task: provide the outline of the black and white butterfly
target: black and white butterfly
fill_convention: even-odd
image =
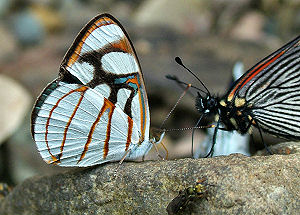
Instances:
[[[197,76],[189,70],[201,83],[206,90],[199,90],[206,95],[203,96],[199,91],[196,101],[196,107],[201,115],[197,124],[201,124],[201,120],[205,117],[214,115],[217,123],[213,135],[213,145],[207,156],[213,153],[213,147],[216,142],[217,131],[220,129],[220,124],[224,125],[223,130],[230,131],[237,131],[242,134],[246,134],[252,127],[258,128],[261,136],[263,131],[282,138],[293,140],[300,140],[300,35],[278,50],[266,57],[250,69],[234,83],[230,90],[221,97],[212,95]],[[176,61],[183,66],[182,61],[177,56]],[[175,80],[179,83],[185,83],[170,77],[169,78]]]

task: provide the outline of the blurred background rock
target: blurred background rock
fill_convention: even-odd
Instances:
[[[30,108],[34,101],[46,84],[57,77],[59,65],[66,51],[81,28],[92,18],[98,14],[107,12],[119,19],[129,33],[137,51],[143,71],[150,103],[152,126],[158,127],[182,91],[176,84],[164,78],[168,74],[176,75],[186,82],[200,86],[186,71],[175,63],[174,56],[180,56],[188,67],[197,74],[212,92],[221,95],[226,92],[227,85],[231,77],[231,70],[235,61],[239,60],[245,64],[245,68],[249,68],[262,58],[298,35],[300,31],[300,0],[193,0],[187,1],[175,0],[15,0],[0,0],[0,39],[1,43],[0,56],[0,72],[16,82],[13,84],[1,89],[1,107],[7,107],[6,103],[11,97],[18,98],[13,94],[9,94],[17,88],[24,89],[30,96],[23,96],[24,102],[15,104],[24,111],[19,118],[18,128],[11,129],[10,134],[0,139],[3,144],[0,143],[0,182],[5,182],[9,184],[16,184],[33,175],[49,174],[67,169],[50,166],[43,162],[30,135]],[[166,128],[181,128],[194,126],[199,116],[194,107],[194,97],[187,95],[168,121]],[[165,140],[171,158],[190,156],[191,138],[191,131],[185,132],[169,132]],[[196,143],[204,138],[203,131],[197,131],[196,138]],[[16,116],[16,108],[10,108],[5,110]],[[252,144],[253,152],[264,146]],[[274,139],[267,137],[268,142],[274,143]],[[154,156],[150,154],[147,158],[156,157],[154,152]],[[1,129],[9,128],[1,125]]]

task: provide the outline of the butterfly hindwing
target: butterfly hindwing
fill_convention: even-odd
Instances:
[[[47,86],[38,99],[32,113],[32,133],[42,157],[45,161],[63,166],[89,166],[109,161],[121,160],[127,150],[132,149],[133,153],[129,154],[127,158],[135,158],[148,150],[149,140],[149,127],[150,123],[147,97],[139,62],[129,37],[119,22],[109,14],[103,14],[94,18],[83,28],[66,54],[60,68],[59,77]],[[145,146],[136,151],[137,146],[144,142]]]

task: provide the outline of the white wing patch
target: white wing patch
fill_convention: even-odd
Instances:
[[[90,33],[86,39],[84,45],[83,43],[82,49],[80,54],[82,55],[83,54],[91,51],[98,50],[109,44],[114,42],[120,40],[120,38],[125,36],[122,30],[119,26],[112,24],[108,24],[110,25],[105,25],[95,29]]]
[[[104,70],[114,74],[122,74],[135,73],[139,71],[139,67],[135,59],[132,55],[128,53],[118,52],[112,52],[105,54],[102,58],[102,66]]]
[[[122,89],[119,90],[117,96],[117,101],[116,105],[122,109],[123,111],[126,103],[126,102],[130,95],[131,91],[127,89],[122,88]]]
[[[110,87],[106,84],[99,84],[101,85],[97,85],[94,89],[95,90],[105,97],[106,98],[108,98],[111,92]]]
[[[78,61],[75,62],[71,65],[73,66],[67,67],[67,70],[73,75],[79,79],[83,84],[87,84],[89,82],[93,79],[94,71],[94,67],[88,63],[86,62],[79,63]]]

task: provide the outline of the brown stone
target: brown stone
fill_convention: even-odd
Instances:
[[[199,178],[207,178],[207,183],[214,186],[209,186],[207,200],[200,198],[192,201],[182,213],[203,214],[298,214],[300,207],[300,159],[299,154],[248,157],[238,154],[202,159],[185,159],[168,161],[124,162],[118,172],[117,178],[113,178],[114,172],[118,165],[117,163],[102,165],[90,168],[74,170],[67,173],[48,176],[30,178],[15,188],[4,200],[0,201],[0,214],[137,214],[167,214],[166,209],[169,202],[178,195],[178,192],[195,183]]]

